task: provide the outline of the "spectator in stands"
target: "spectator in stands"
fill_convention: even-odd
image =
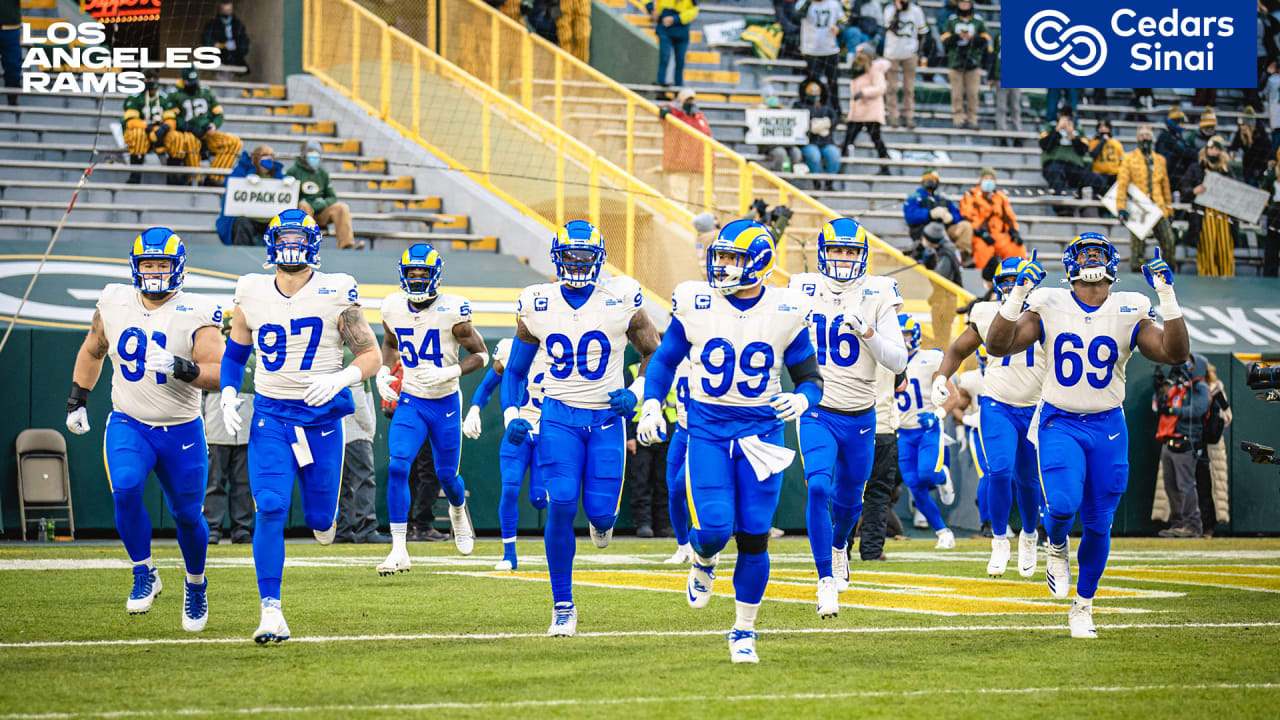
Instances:
[[[847,119],[848,124],[841,154],[848,156],[861,130],[867,130],[872,140],[879,158],[886,160],[889,156],[881,135],[881,127],[885,118],[884,96],[886,88],[885,72],[890,68],[890,61],[875,57],[875,49],[867,42],[858,48],[851,69],[852,78],[850,87],[851,103]],[[890,176],[888,165],[881,165],[878,175]]]
[[[1151,88],[1134,88],[1131,103],[1132,107],[1150,112],[1154,110],[1154,95]]]
[[[246,365],[246,371],[238,396],[241,401],[238,412],[241,419],[241,430],[234,436],[228,434],[223,423],[220,397],[213,393],[205,393],[203,403],[203,419],[209,459],[208,479],[203,511],[210,532],[208,544],[217,544],[222,537],[223,527],[229,512],[230,518],[229,534],[232,544],[251,543],[254,523],[254,504],[249,482],[247,445],[253,418],[255,353],[249,353]],[[232,309],[228,308],[223,314],[222,331],[225,338],[230,336]]]
[[[390,543],[390,535],[378,532],[376,507],[377,493],[373,443],[376,426],[374,399],[368,379],[349,386],[355,410],[343,419],[343,429],[345,442],[335,542],[348,543]],[[353,356],[349,348],[343,347],[344,363],[349,363]]]
[[[1097,123],[1095,135],[1087,144],[1092,162],[1092,171],[1104,179],[1107,188],[1115,182],[1124,153],[1123,144],[1112,136],[1110,122],[1104,119]]]
[[[978,102],[981,73],[986,61],[986,53],[991,41],[985,21],[974,13],[972,0],[959,0],[956,4],[956,14],[949,19],[941,38],[946,54],[950,88],[953,126],[978,130]]]
[[[958,0],[944,0],[940,7],[935,12],[935,26],[939,32],[943,32],[947,27],[950,19],[958,13]]]
[[[905,200],[903,208],[904,216],[911,238],[919,244],[926,223],[936,221],[942,225],[947,235],[963,257],[971,257],[973,253],[971,224],[963,218],[956,203],[948,200],[939,190],[940,176],[934,169],[927,169],[921,179],[921,185]]]
[[[768,229],[775,243],[779,243],[793,215],[792,211],[786,205],[777,205],[772,208],[762,199],[756,198],[750,207],[751,212],[744,218],[760,223]]]
[[[651,0],[645,5],[654,22],[659,45],[659,62],[657,74],[657,85],[668,86],[667,77],[667,70],[674,53],[673,84],[681,88],[684,83],[683,73],[686,53],[690,37],[689,28],[699,11],[696,0],[655,0]]]
[[[1191,538],[1203,535],[1196,470],[1200,456],[1204,454],[1204,421],[1213,398],[1205,380],[1207,359],[1195,353],[1187,363],[1171,366],[1168,378],[1156,372],[1152,408],[1159,416],[1156,438],[1161,441],[1161,469],[1171,511],[1171,527],[1158,533],[1162,537]],[[1213,517],[1205,518],[1213,523]]]
[[[798,5],[797,0],[772,0],[776,19],[782,31],[782,41],[778,55],[779,59],[797,58],[801,57],[800,48],[800,39],[801,33],[800,18],[797,12]]]
[[[1095,198],[1101,198],[1106,189],[1105,180],[1091,171],[1091,161],[1086,143],[1076,135],[1073,118],[1069,109],[1064,107],[1060,110],[1057,125],[1046,125],[1040,135],[1042,172],[1053,193],[1061,195],[1074,193],[1079,195],[1083,187],[1090,187]]]
[[[1262,269],[1261,274],[1267,277],[1275,277],[1280,276],[1280,200],[1277,200],[1277,168],[1280,163],[1280,152],[1276,158],[1268,163],[1268,167],[1260,184],[1260,189],[1266,191],[1270,199],[1263,217],[1266,235],[1264,240]]]
[[[922,230],[919,242],[908,254],[920,263],[943,278],[961,286],[961,260],[957,249],[949,241],[942,221],[930,220]],[[938,283],[933,283],[933,291],[929,298],[932,320],[934,347],[943,348],[949,347],[952,327],[956,314],[957,296]]]
[[[989,85],[994,93],[995,105],[995,120],[996,128],[1003,133],[1011,130],[1015,133],[1022,133],[1021,110],[1022,89],[1002,87],[1001,81],[1001,63],[1000,58],[1001,34],[997,33],[993,40],[992,50],[989,54],[987,68]],[[1015,136],[1012,140],[1014,147],[1022,147],[1023,143],[1021,138]],[[1001,136],[998,144],[1006,148],[1009,144],[1009,138]]]
[[[3,71],[5,86],[11,88],[22,88],[22,65],[24,53],[21,43],[22,19],[20,3],[15,0],[0,1],[0,67]],[[9,105],[18,106],[18,95],[11,93],[7,95]]]
[[[298,208],[311,215],[323,229],[333,224],[338,249],[363,249],[364,241],[354,241],[350,209],[346,203],[338,201],[328,173],[322,166],[321,144],[315,140],[307,142],[303,153],[285,173],[301,183]]]
[[[834,142],[833,133],[839,117],[829,103],[827,87],[818,79],[809,79],[802,85],[802,94],[795,104],[795,108],[808,110],[810,114],[808,137],[810,142],[800,149],[810,173],[818,173],[839,174],[841,167],[840,149]],[[815,188],[829,190],[834,188],[833,180],[816,181]]]
[[[1076,117],[1079,100],[1080,90],[1075,88],[1064,89],[1054,88],[1048,88],[1046,92],[1045,123],[1053,123],[1063,107],[1069,108],[1071,115]]]
[[[659,118],[666,121],[663,128],[663,144],[662,167],[667,183],[667,195],[677,203],[696,204],[699,184],[704,181],[704,164],[703,141],[685,130],[673,126],[677,123],[687,125],[699,133],[707,136],[711,134],[708,120],[695,103],[696,95],[692,88],[683,88],[677,93],[675,101],[660,107]]]
[[[237,136],[221,132],[224,119],[222,108],[213,93],[200,85],[198,69],[190,67],[183,70],[178,88],[167,96],[168,102],[178,110],[177,129],[193,135],[202,143],[204,151],[211,155],[210,168],[227,169],[232,167],[242,147],[242,142]],[[224,183],[216,176],[210,176],[204,180],[206,185],[217,187]]]
[[[267,145],[259,145],[251,152],[242,152],[239,161],[223,182],[224,188],[230,178],[246,177],[250,184],[257,184],[261,178],[271,178],[281,180],[290,185],[295,179],[285,175],[281,164],[276,161],[273,149]],[[223,245],[259,245],[263,243],[262,238],[267,226],[267,222],[245,217],[232,217],[225,215],[225,210],[216,221],[216,228]]]
[[[757,145],[757,151],[766,157],[761,164],[775,172],[792,172],[793,165],[801,163],[803,159],[798,146]],[[773,83],[765,82],[761,88],[761,103],[755,107],[761,109],[781,109],[781,101],[776,87]]]
[[[247,61],[250,45],[250,39],[241,20],[234,15],[232,2],[219,2],[219,12],[205,24],[202,34],[202,45],[217,47],[221,52],[221,61],[225,65],[243,66],[247,68]]]
[[[557,33],[560,47],[585,63],[589,62],[591,0],[560,0],[560,16],[556,21]]]
[[[1188,230],[1183,239],[1185,244],[1197,246],[1197,272],[1203,276],[1234,276],[1234,241],[1230,218],[1225,213],[1211,208],[1203,208],[1203,215],[1191,213],[1188,218]],[[1225,139],[1216,135],[1209,139],[1208,145],[1199,151],[1198,161],[1187,169],[1180,184],[1180,189],[1183,199],[1191,203],[1193,197],[1206,192],[1205,178],[1213,172],[1234,179],[1228,161]]]
[[[801,20],[801,33],[800,38],[801,50],[806,66],[806,77],[821,79],[831,93],[828,101],[837,116],[842,114],[839,93],[839,23],[843,9],[839,0],[800,0],[797,13]]]
[[[889,63],[886,100],[887,122],[890,127],[899,127],[898,91],[902,88],[902,119],[907,129],[914,129],[914,102],[915,82],[922,42],[929,32],[923,11],[914,0],[894,0],[884,6],[884,57]]]
[[[1171,178],[1181,178],[1188,166],[1195,162],[1196,152],[1183,127],[1186,117],[1178,105],[1174,105],[1168,113],[1164,127],[1156,140],[1155,151],[1165,158]]]
[[[884,41],[882,23],[884,12],[882,0],[851,0],[848,4],[849,9],[841,37],[843,46],[848,54],[852,55],[856,50],[857,46],[865,42],[879,48]]]
[[[1197,152],[1201,149],[1207,146],[1211,138],[1217,135],[1217,127],[1218,123],[1214,108],[1208,107],[1201,114],[1198,123],[1198,132],[1194,135],[1193,140],[1194,148]]]
[[[532,31],[549,42],[559,45],[559,38],[557,30],[557,22],[561,15],[559,0],[521,0],[521,8],[528,25]]]
[[[993,256],[1000,259],[1026,256],[1016,217],[1006,194],[997,188],[997,179],[995,169],[987,167],[982,169],[978,184],[962,197],[959,206],[961,214],[971,225],[974,238],[972,245],[973,262],[975,267],[984,269]]]
[[[1271,151],[1265,119],[1258,118],[1256,113],[1252,107],[1246,106],[1243,110],[1236,132],[1228,148],[1229,153],[1242,163],[1242,180],[1256,188],[1261,182],[1271,158]]]
[[[1131,183],[1161,209],[1163,215],[1152,230],[1161,252],[1162,257],[1170,259],[1175,258],[1175,246],[1170,220],[1173,214],[1171,206],[1172,197],[1166,159],[1154,150],[1154,135],[1151,127],[1143,125],[1137,129],[1138,148],[1126,154],[1121,161],[1117,178],[1116,197],[1117,215],[1122,222],[1128,222],[1129,214],[1127,210],[1128,188]],[[1130,231],[1130,270],[1138,274],[1145,261],[1145,238],[1140,238]],[[1176,263],[1170,263],[1170,268],[1177,272]]]
[[[147,69],[144,74],[144,91],[125,100],[121,124],[130,164],[139,166],[144,164],[147,152],[154,149],[157,154],[166,153],[168,165],[184,164],[188,167],[198,167],[200,160],[200,143],[192,134],[176,130],[178,110],[169,102],[168,97],[159,93],[159,80],[155,69]],[[135,172],[130,174],[126,182],[130,184],[140,184],[141,175]],[[177,174],[171,184],[187,184],[191,179]]]

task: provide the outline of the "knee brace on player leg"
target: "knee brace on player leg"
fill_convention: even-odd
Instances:
[[[752,534],[738,531],[735,535],[735,541],[739,554],[762,554],[767,552],[769,537],[768,533],[760,534]]]
[[[286,513],[289,505],[289,498],[279,493],[273,491],[265,490],[254,494],[253,498],[255,503],[257,512],[270,516],[278,514],[282,515]]]

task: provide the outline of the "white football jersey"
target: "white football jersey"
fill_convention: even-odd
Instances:
[[[955,385],[970,395],[970,402],[963,412],[967,416],[977,415],[979,411],[978,397],[984,395],[985,379],[982,372],[978,370],[970,370],[960,374],[955,379]]]
[[[693,364],[686,357],[677,367],[674,377],[676,396],[677,424],[687,429],[688,425],[687,413],[690,390],[689,379]]]
[[[875,409],[877,434],[886,434],[894,432],[900,427],[900,415],[895,396],[895,386],[894,382],[896,375],[887,368],[878,365],[876,383],[876,405]]]
[[[1078,302],[1071,290],[1063,288],[1042,288],[1032,292],[1028,299],[1028,309],[1040,315],[1043,332],[1042,342],[1047,356],[1043,392],[1043,401],[1068,412],[1090,414],[1121,407],[1125,396],[1125,366],[1135,347],[1138,327],[1142,319],[1156,320],[1149,298],[1138,292],[1112,292],[1101,306],[1089,311]]]
[[[806,327],[808,298],[796,290],[766,286],[763,297],[748,310],[739,310],[718,290],[703,281],[690,281],[679,284],[673,294],[673,317],[679,319],[691,344],[689,359],[691,363],[689,378],[690,398],[700,403],[745,407],[767,406],[770,398],[782,392],[781,377],[786,349]]]
[[[234,299],[237,313],[242,314],[252,334],[254,350],[258,358],[254,387],[257,394],[280,400],[301,400],[309,377],[337,372],[343,368],[343,342],[338,330],[338,319],[345,310],[358,305],[357,283],[349,274],[313,272],[311,278],[293,297],[284,297],[277,288],[273,274],[246,274],[237,283]]]
[[[896,394],[897,406],[900,411],[900,427],[904,429],[914,429],[919,427],[919,414],[924,413],[933,413],[935,408],[931,401],[932,378],[939,368],[944,355],[943,351],[936,349],[926,349],[918,351],[910,358],[906,369],[907,385],[905,391]]]
[[[530,286],[521,292],[517,311],[526,328],[540,341],[540,349],[546,354],[548,365],[542,388],[544,395],[573,407],[594,410],[609,408],[609,392],[623,387],[624,354],[628,341],[626,334],[635,313],[642,311],[643,297],[640,285],[628,276],[614,276],[598,282],[582,307],[575,309],[564,299],[560,283],[547,283]]]
[[[894,279],[866,274],[838,293],[833,287],[833,283],[822,274],[803,273],[792,276],[789,287],[805,294],[810,300],[810,331],[824,385],[821,406],[843,411],[864,410],[876,403],[876,370],[878,363],[866,346],[866,341],[843,326],[845,312],[853,311],[873,325],[886,309],[896,315],[903,302]]]
[[[536,430],[538,423],[543,396],[542,385],[545,379],[547,367],[546,355],[540,348],[535,355],[528,374],[527,386],[527,396],[519,407],[519,417],[530,422]],[[495,350],[495,362],[502,364],[505,372],[513,341],[510,337],[500,340]]]
[[[471,321],[471,312],[468,300],[458,295],[440,293],[428,307],[418,312],[410,305],[408,295],[402,292],[395,292],[385,298],[381,306],[382,321],[395,333],[398,342],[403,373],[402,390],[415,397],[426,399],[436,399],[449,396],[458,391],[460,382],[456,377],[448,382],[431,385],[424,383],[423,372],[426,368],[441,368],[458,364],[460,346],[453,334],[454,325]]]
[[[1032,407],[1039,401],[1043,387],[1045,371],[1047,366],[1045,349],[1040,343],[1033,343],[1030,348],[1013,356],[1001,357],[988,354],[985,383],[986,396],[1005,404],[1020,407]],[[990,327],[1001,306],[1000,302],[989,301],[975,304],[969,313],[969,321],[984,344]]]
[[[222,311],[217,302],[205,296],[177,291],[158,309],[147,310],[137,290],[132,285],[108,284],[103,290],[97,305],[112,362],[112,382],[111,397],[113,409],[145,424],[156,426],[169,426],[188,422],[201,415],[201,391],[193,385],[171,377],[145,371],[145,358],[149,346],[154,343],[176,356],[192,359],[195,332],[202,327],[221,327]]]

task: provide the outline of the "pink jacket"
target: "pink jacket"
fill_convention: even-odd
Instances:
[[[862,75],[851,80],[851,98],[861,91],[862,95],[861,100],[851,101],[847,120],[851,122],[874,122],[884,124],[885,118],[884,95],[887,87],[886,74],[891,62],[883,58],[877,58],[871,64],[870,68]]]

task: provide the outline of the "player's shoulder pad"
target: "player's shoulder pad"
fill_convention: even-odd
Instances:
[[[267,282],[274,282],[273,276],[261,273],[250,273],[241,276],[237,279],[234,298],[237,303],[243,298],[251,296],[259,292],[265,287]]]
[[[323,297],[331,297],[338,302],[344,304],[357,304],[359,299],[358,285],[354,277],[346,273],[321,273],[317,271],[319,283],[316,293]]]
[[[1031,311],[1039,313],[1044,309],[1057,309],[1062,307],[1062,302],[1070,300],[1070,290],[1063,288],[1041,287],[1033,290],[1027,297],[1027,306]]]
[[[517,303],[517,314],[522,317],[527,317],[533,313],[547,310],[549,306],[549,299],[558,287],[558,283],[541,283],[528,286],[521,291]]]
[[[100,308],[106,305],[114,305],[123,303],[129,301],[133,293],[137,292],[133,286],[120,283],[111,283],[104,286],[96,306]]]
[[[506,366],[513,342],[513,338],[503,338],[498,343],[495,349],[494,356],[494,360]]]
[[[672,295],[672,313],[676,316],[682,316],[694,311],[711,309],[713,294],[719,291],[713,289],[706,281],[685,281],[676,286]]]
[[[816,273],[797,273],[790,278],[787,288],[797,290],[809,296],[816,296],[820,287],[822,276]]]
[[[454,319],[455,324],[471,321],[471,307],[467,298],[458,294],[440,293],[436,301],[437,305],[442,313],[450,314]]]
[[[203,325],[214,325],[221,327],[223,319],[223,309],[219,301],[212,297],[203,294],[182,292],[175,310],[185,314],[189,313]]]
[[[800,289],[772,287],[766,289],[767,297],[762,301],[771,304],[770,310],[780,314],[797,315],[803,317],[807,316],[809,309],[809,296]]]
[[[900,305],[904,304],[896,279],[890,277],[874,275],[867,275],[863,284],[862,295],[866,298],[875,298],[890,305]]]
[[[628,276],[616,275],[605,279],[601,284],[608,293],[613,296],[613,302],[620,302],[623,307],[634,310],[642,307],[644,303],[643,289],[639,282]],[[610,300],[606,300],[606,305],[610,304]]]
[[[1134,316],[1141,318],[1156,320],[1157,318],[1155,311],[1150,299],[1143,293],[1131,291],[1123,291],[1114,293],[1117,312],[1122,316]]]

